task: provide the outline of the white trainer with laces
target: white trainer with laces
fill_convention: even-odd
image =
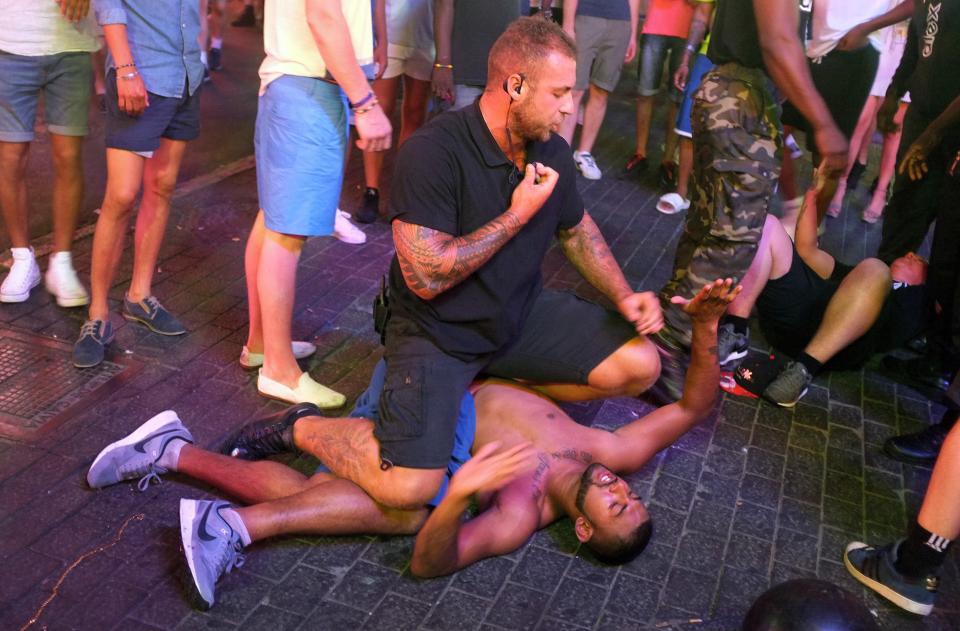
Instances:
[[[48,292],[55,296],[57,304],[62,307],[74,307],[86,305],[90,302],[87,291],[81,283],[73,266],[70,251],[51,253],[45,279],[45,286]]]
[[[598,180],[602,178],[602,173],[593,156],[588,152],[581,152],[577,151],[573,153],[573,158],[578,169],[584,178],[591,180]]]
[[[40,283],[41,277],[40,271],[34,256],[33,247],[23,248],[16,247],[11,249],[14,262],[7,276],[0,287],[0,302],[12,303],[28,301],[30,291]]]
[[[350,215],[338,208],[336,211],[334,232],[333,236],[344,243],[353,244],[361,244],[365,243],[367,238],[365,233],[350,221]]]

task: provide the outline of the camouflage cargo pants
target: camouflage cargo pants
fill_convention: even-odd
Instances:
[[[690,346],[691,322],[682,310],[668,301],[676,294],[690,299],[704,285],[719,277],[741,279],[753,259],[762,231],[770,200],[776,191],[780,170],[780,152],[782,137],[779,121],[779,106],[771,93],[769,81],[762,71],[731,63],[716,67],[705,75],[695,94],[691,117],[694,152],[693,170],[691,180],[691,203],[684,230],[676,250],[672,277],[659,293],[670,335],[681,345]]]

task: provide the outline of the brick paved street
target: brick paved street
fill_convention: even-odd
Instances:
[[[927,620],[908,616],[858,587],[842,567],[841,550],[849,540],[885,541],[898,537],[921,500],[930,469],[903,466],[884,457],[879,447],[888,436],[921,427],[943,411],[913,392],[867,371],[822,375],[794,411],[726,397],[709,418],[629,480],[649,504],[657,526],[651,546],[639,559],[623,567],[600,566],[577,543],[568,521],[558,522],[511,555],[484,561],[452,577],[423,581],[411,578],[407,570],[412,538],[286,538],[249,548],[246,564],[220,581],[215,608],[205,613],[191,609],[184,584],[185,566],[179,546],[177,500],[213,496],[211,489],[172,474],[140,494],[134,482],[92,492],[82,476],[98,450],[164,409],[175,408],[202,446],[216,447],[230,431],[255,416],[282,407],[257,396],[253,375],[237,365],[247,323],[242,256],[245,238],[257,207],[254,171],[247,170],[178,198],[159,263],[157,294],[188,326],[187,336],[164,340],[114,316],[118,332],[111,357],[128,375],[107,393],[46,431],[25,439],[0,439],[0,629],[21,629],[46,604],[33,629],[461,629],[736,629],[753,599],[769,586],[794,577],[819,576],[861,595],[886,630],[960,628],[960,579],[955,552],[946,565],[937,609]],[[368,243],[352,247],[327,238],[310,240],[301,262],[294,329],[296,339],[313,339],[321,350],[305,365],[316,379],[356,398],[381,352],[370,322],[370,303],[393,251],[388,226],[379,223],[366,228]],[[635,288],[656,289],[667,277],[682,217],[656,213],[652,171],[644,180],[619,178],[618,168],[632,149],[633,111],[625,89],[615,95],[596,157],[606,176],[599,182],[578,181],[587,203]],[[83,318],[82,310],[60,310],[40,288],[27,303],[0,306],[2,329],[20,336],[33,333],[72,344]],[[874,252],[880,227],[863,225],[849,207],[840,220],[828,220],[827,250],[851,258]],[[580,423],[612,428],[650,409],[643,401],[620,399],[566,407]],[[544,265],[549,285],[593,295],[555,250]],[[354,157],[343,207],[356,205],[361,177]],[[90,238],[79,241],[76,255],[83,279],[88,277]],[[129,251],[113,297],[117,306],[129,274]],[[292,463],[306,470],[315,464],[302,457]]]

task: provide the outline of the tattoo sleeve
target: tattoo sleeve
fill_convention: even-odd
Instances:
[[[625,297],[633,293],[612,253],[599,229],[588,213],[584,212],[583,219],[577,226],[559,233],[558,237],[562,248],[566,256],[585,279],[602,292],[615,304]]]
[[[518,217],[508,210],[472,233],[461,237],[457,237],[429,228],[397,220],[393,222],[393,236],[401,270],[407,286],[422,299],[429,300],[460,283],[484,264],[514,236],[519,232],[523,225]]]

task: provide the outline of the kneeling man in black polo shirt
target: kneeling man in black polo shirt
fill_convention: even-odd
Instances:
[[[442,484],[453,445],[459,406],[466,388],[479,373],[523,381],[553,398],[567,401],[640,394],[659,377],[659,355],[646,336],[662,327],[662,314],[654,293],[632,291],[595,223],[585,211],[576,187],[576,170],[569,147],[556,133],[565,116],[574,115],[571,92],[575,81],[575,44],[557,25],[542,19],[522,18],[512,23],[490,50],[487,88],[475,104],[435,119],[408,139],[398,155],[389,208],[396,250],[389,281],[392,313],[386,331],[387,374],[373,431],[376,440],[360,459],[348,449],[367,439],[351,420],[304,418],[295,424],[292,437],[299,447],[318,454],[335,474],[355,482],[380,503],[394,507],[420,507],[429,502]],[[613,312],[570,294],[543,289],[540,265],[554,237],[579,272],[618,308]]]

